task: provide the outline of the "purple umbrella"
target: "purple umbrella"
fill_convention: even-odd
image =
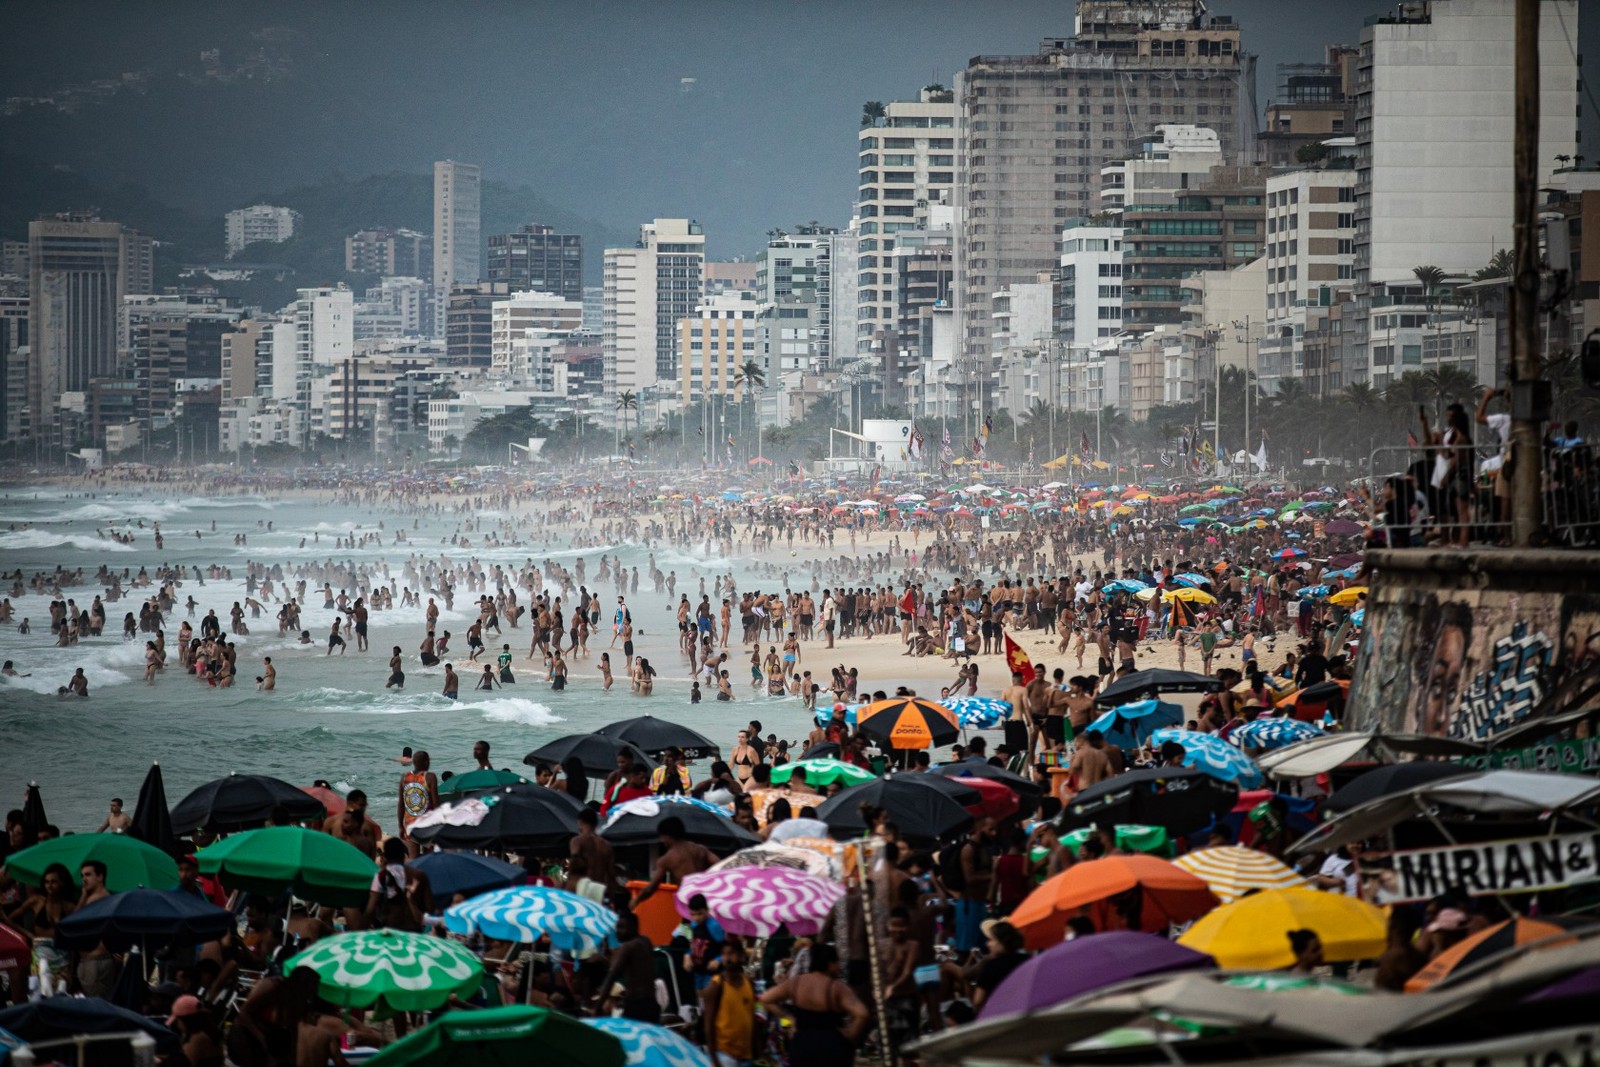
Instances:
[[[983,1005],[978,1016],[985,1019],[1011,1014],[1040,1010],[1129,979],[1186,970],[1215,969],[1214,958],[1155,935],[1132,931],[1114,931],[1081,937],[1053,947],[1029,959],[1005,978]]]
[[[1365,528],[1359,523],[1345,519],[1335,519],[1326,523],[1324,529],[1327,534],[1334,536],[1350,536],[1363,533]]]

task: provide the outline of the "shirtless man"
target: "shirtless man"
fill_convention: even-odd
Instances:
[[[659,824],[658,832],[663,852],[653,868],[651,880],[631,899],[630,908],[635,909],[652,895],[664,883],[678,885],[689,875],[707,870],[716,862],[716,858],[705,846],[684,839],[685,827],[678,817],[668,817]]]
[[[1109,779],[1114,775],[1114,768],[1105,748],[1104,736],[1097,731],[1086,731],[1076,739],[1076,751],[1072,759],[1071,766],[1079,791]]]
[[[457,699],[459,694],[459,677],[453,669],[453,664],[445,663],[445,674],[442,695],[451,700]]]
[[[263,691],[272,691],[275,689],[276,677],[277,672],[270,656],[264,658],[264,671],[260,688]]]
[[[108,948],[102,942],[81,953],[75,972],[80,992],[90,997],[110,997],[115,984],[116,970],[115,962]],[[96,858],[83,861],[80,870],[82,894],[77,906],[77,911],[99,900],[108,898],[110,893],[105,884],[107,865]]]
[[[389,661],[390,675],[386,683],[385,688],[397,687],[403,689],[404,684],[403,660],[400,646],[393,646],[393,651]]]
[[[599,836],[597,832],[599,817],[593,809],[586,808],[578,814],[579,833],[569,841],[569,853],[574,859],[582,857],[587,878],[603,886],[609,899],[614,892],[617,884],[617,872],[614,851],[610,843]]]
[[[346,796],[346,810],[336,819],[327,824],[329,834],[354,846],[370,858],[376,858],[381,830],[376,822],[367,814],[367,797],[363,790],[355,789]]]
[[[110,802],[108,815],[96,832],[100,833],[111,832],[124,833],[128,831],[132,824],[132,817],[123,811],[123,799],[114,797]]]
[[[1014,714],[1005,724],[1005,734],[1007,747],[1017,750],[1024,750],[1030,763],[1036,738],[1036,729],[1028,701],[1028,691],[1023,685],[1021,672],[1012,672],[1010,685],[1001,692],[1001,699],[1011,704]]]

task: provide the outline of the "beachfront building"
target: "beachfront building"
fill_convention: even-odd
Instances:
[[[233,259],[251,243],[280,243],[293,237],[303,217],[299,213],[287,207],[263,204],[257,204],[227,212],[225,219],[225,238],[227,257]]]
[[[519,292],[494,302],[491,309],[491,374],[495,379],[511,384],[519,384],[542,390],[553,389],[556,363],[559,353],[582,326],[583,303],[548,292]]]
[[[433,240],[431,235],[405,229],[380,228],[360,231],[345,239],[345,268],[347,272],[431,279],[433,270]]]
[[[445,160],[434,163],[433,209],[434,218],[432,281],[436,294],[443,297],[459,285],[476,283],[480,278],[481,168],[475,165]],[[438,322],[438,335],[443,335],[444,322]]]
[[[487,264],[485,276],[488,280],[509,283],[514,291],[537,291],[556,295],[565,299],[581,302],[583,298],[583,248],[581,235],[556,233],[551,225],[529,224],[512,233],[490,235],[487,244]]]
[[[633,247],[604,250],[603,339],[606,401],[613,404],[626,393],[637,403],[656,395],[658,382],[677,383],[679,375],[678,320],[692,316],[704,299],[705,237],[699,223],[689,219],[659,218],[641,225],[639,239]]]

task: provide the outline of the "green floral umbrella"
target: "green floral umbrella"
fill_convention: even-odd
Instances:
[[[452,796],[480,790],[492,789],[508,785],[529,784],[529,779],[511,770],[478,769],[464,774],[455,775],[439,783],[438,790],[440,796]]]
[[[37,888],[41,883],[44,870],[55,862],[66,866],[75,884],[79,881],[82,864],[91,858],[105,863],[107,868],[107,888],[115,893],[140,887],[161,890],[174,889],[178,883],[177,867],[173,858],[155,847],[132,837],[114,833],[75,834],[46,841],[14,853],[5,860],[5,869],[14,880]]]
[[[590,1027],[568,1016],[540,1007],[515,1005],[474,1011],[453,1011],[389,1046],[365,1062],[368,1067],[526,1067],[533,1062],[542,1067],[625,1067],[625,1052],[616,1037]]]
[[[811,786],[825,786],[842,780],[848,787],[872,781],[877,777],[870,771],[846,762],[829,758],[812,758],[793,762],[774,768],[771,773],[771,781],[775,784],[786,784],[796,770],[804,771],[807,784]]]
[[[366,1008],[381,1005],[395,1011],[427,1011],[439,1008],[453,996],[468,997],[481,986],[484,970],[481,960],[462,944],[445,938],[388,929],[345,933],[320,940],[284,964],[286,973],[297,967],[307,967],[318,973],[320,997],[341,1007]]]
[[[376,872],[374,862],[354,847],[328,834],[299,827],[270,827],[233,834],[196,854],[202,873],[217,875],[225,888],[279,895],[288,887],[303,899],[339,907],[356,907],[365,903]]]

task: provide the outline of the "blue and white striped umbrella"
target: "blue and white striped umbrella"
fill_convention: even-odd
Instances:
[[[1102,592],[1109,595],[1118,592],[1135,593],[1150,587],[1142,580],[1122,578],[1114,580],[1103,587]]]
[[[1259,719],[1236,728],[1229,736],[1228,740],[1241,748],[1275,749],[1323,735],[1323,730],[1315,724],[1294,719],[1273,718],[1269,719]]]
[[[1365,616],[1365,608],[1360,608],[1351,613],[1350,620],[1353,626],[1359,627],[1364,626]]]
[[[530,944],[548,934],[554,947],[581,956],[598,951],[615,942],[617,915],[607,907],[561,889],[535,886],[518,886],[491,892],[452,906],[444,912],[445,927],[457,934],[480,933],[491,939]]]
[[[1320,585],[1310,586],[1298,591],[1297,596],[1303,600],[1324,600],[1333,592],[1332,586]]]
[[[815,711],[814,716],[817,725],[825,727],[832,719],[832,705],[819,705]],[[853,730],[857,724],[857,716],[858,706],[847,706],[845,710],[845,722]]]
[[[658,813],[656,806],[664,804],[674,804],[692,806],[727,818],[730,814],[729,810],[703,799],[683,794],[669,794],[638,798],[618,804],[613,807],[601,829],[608,828],[627,816],[640,814],[653,816]]]
[[[973,696],[949,697],[940,703],[956,714],[958,722],[962,727],[972,729],[984,729],[993,728],[1012,716],[1014,709],[1011,702],[992,697]]]
[[[1211,580],[1202,575],[1194,573],[1184,573],[1174,576],[1173,581],[1177,584],[1197,589],[1206,584]]]
[[[640,1022],[624,1017],[583,1018],[584,1024],[607,1033],[614,1037],[622,1044],[626,1058],[626,1067],[712,1067],[705,1052],[674,1032],[658,1025]]]
[[[1237,748],[1214,735],[1174,728],[1155,730],[1150,739],[1151,745],[1157,749],[1168,740],[1182,744],[1187,754],[1182,764],[1199,770],[1222,781],[1237,782],[1241,788],[1257,788],[1265,781],[1257,766]]]

